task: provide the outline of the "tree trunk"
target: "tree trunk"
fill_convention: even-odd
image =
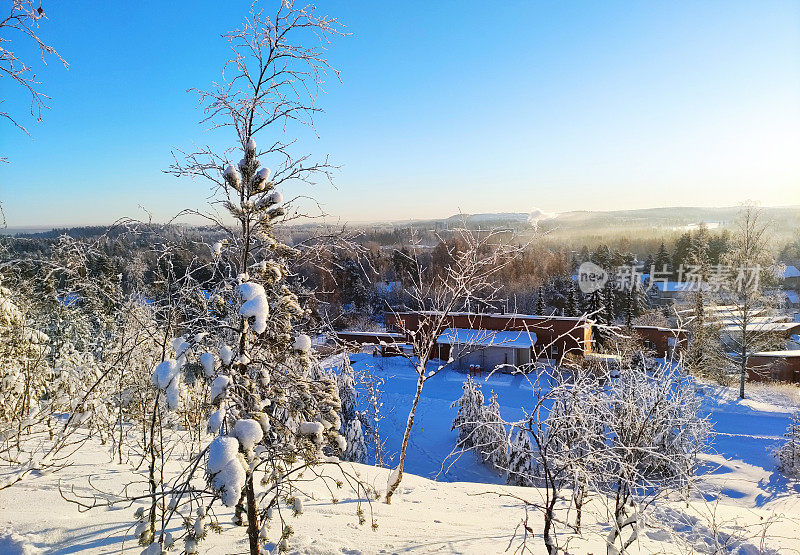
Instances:
[[[547,505],[544,512],[544,519],[543,538],[548,555],[555,555],[558,550],[557,545],[552,533],[554,519],[555,517],[555,506],[557,501],[557,497],[554,491],[550,493],[552,496]]]
[[[576,492],[574,494],[574,501],[576,509],[576,522],[575,526],[578,533],[580,533],[581,526],[582,520],[582,507],[584,502],[585,496],[585,487],[582,483],[576,488]]]
[[[385,499],[385,504],[391,504],[391,498],[402,480],[404,464],[406,455],[407,447],[414,421],[416,408],[423,389],[424,379],[424,365],[419,376],[415,395],[408,418],[402,442],[399,463],[397,469],[397,475],[393,483],[389,485]]]
[[[248,528],[248,537],[249,541],[250,555],[259,555],[259,533],[257,509],[253,483],[253,475],[250,473],[245,485],[247,502]]]
[[[739,395],[741,399],[745,399],[745,385],[747,373],[747,357],[743,357],[741,364],[740,377],[740,388]]]

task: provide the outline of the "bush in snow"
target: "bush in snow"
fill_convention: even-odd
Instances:
[[[800,476],[800,412],[796,412],[792,414],[791,421],[784,436],[785,442],[773,451],[779,470],[788,476],[792,477],[796,477]]]
[[[2,373],[0,381],[0,423],[13,427],[29,418],[33,414],[39,412],[41,398],[46,391],[46,356],[49,349],[49,336],[29,326],[22,309],[13,301],[11,289],[0,286],[0,364],[2,364]]]
[[[638,364],[622,370],[618,378],[611,380],[608,392],[608,401],[599,405],[605,409],[599,413],[598,424],[603,426],[607,440],[607,448],[602,454],[603,462],[596,467],[603,470],[598,484],[611,501],[612,527],[607,539],[611,551],[617,543],[623,552],[637,539],[643,511],[668,493],[678,493],[687,496],[696,476],[699,455],[707,448],[710,429],[708,422],[701,416],[700,399],[690,378],[677,369],[663,364],[651,372]]]

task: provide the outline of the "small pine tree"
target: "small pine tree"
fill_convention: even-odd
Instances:
[[[800,412],[795,412],[785,434],[786,442],[774,451],[778,464],[778,469],[789,477],[796,477],[800,476]]]
[[[663,241],[662,241],[657,252],[654,263],[656,271],[662,272],[665,267],[669,270],[671,258]],[[648,267],[648,272],[650,269]]]
[[[507,481],[508,485],[531,487],[534,485],[534,464],[533,447],[529,432],[522,427],[517,433],[512,442],[510,448]]]
[[[604,289],[604,309],[602,312],[602,319],[606,325],[613,325],[616,319],[616,315],[614,299],[614,286],[612,282],[608,281]]]
[[[342,367],[337,379],[339,395],[341,402],[341,416],[343,433],[349,422],[358,417],[356,406],[357,404],[358,393],[355,386],[355,375],[347,356],[345,355]]]
[[[634,297],[635,293],[635,283],[632,287],[627,290],[627,297],[626,301],[625,314],[626,325],[628,328],[632,328],[632,322],[634,314],[635,306],[635,301]]]
[[[477,447],[481,453],[484,463],[499,471],[505,471],[508,467],[509,460],[508,449],[508,442],[505,428],[501,415],[496,393],[492,392],[489,405],[482,407],[479,426],[476,430],[477,442]]]
[[[602,317],[602,313],[604,310],[604,305],[602,293],[598,290],[595,290],[587,296],[585,304],[585,310],[589,315],[590,318],[598,320]]]
[[[572,286],[569,291],[566,304],[565,315],[570,317],[574,317],[578,316],[579,312],[577,298],[577,294],[574,286]]]
[[[342,456],[343,460],[359,463],[365,463],[367,458],[366,444],[361,424],[360,419],[357,417],[348,422],[345,435],[347,444]]]
[[[537,302],[536,307],[536,311],[538,315],[544,315],[546,308],[544,300],[544,289],[541,285],[538,289]]]
[[[458,430],[459,437],[458,446],[464,449],[468,449],[476,444],[475,430],[480,420],[484,399],[480,386],[473,381],[470,375],[462,386],[463,392],[462,397],[452,404],[450,408],[458,407],[458,413],[452,424],[451,430]]]

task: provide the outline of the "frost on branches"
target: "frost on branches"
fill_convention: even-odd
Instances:
[[[174,513],[210,508],[218,499],[225,506],[236,507],[237,523],[247,527],[250,541],[262,547],[270,537],[270,510],[287,504],[296,508],[298,501],[292,483],[297,470],[330,461],[331,455],[339,456],[348,444],[341,434],[339,387],[334,379],[318,371],[309,337],[295,327],[309,316],[285,278],[290,275],[288,263],[298,252],[274,239],[273,222],[284,214],[282,208],[274,205],[281,196],[274,194],[274,183],[265,179],[271,174],[260,169],[255,140],[247,140],[244,156],[236,167],[229,165],[223,172],[228,210],[239,222],[239,239],[226,250],[233,255],[229,281],[219,285],[217,294],[233,301],[221,303],[221,321],[204,330],[203,344],[217,344],[217,354],[207,351],[199,354],[200,378],[207,382],[209,406],[206,430],[217,436],[203,453],[205,471],[212,498],[178,483],[175,488],[186,492],[187,499],[179,499]],[[171,409],[182,384],[180,370],[192,350],[177,346],[175,359],[167,359],[155,368],[153,382],[163,393]],[[203,538],[189,529],[185,538],[186,547],[196,549]],[[286,540],[292,528],[282,523],[273,537]],[[356,428],[352,445],[359,446]]]

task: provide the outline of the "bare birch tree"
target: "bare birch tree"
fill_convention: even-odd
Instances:
[[[448,264],[437,273],[423,267],[414,249],[407,257],[407,279],[412,300],[418,311],[414,322],[405,323],[401,318],[397,318],[402,331],[409,338],[413,352],[404,354],[416,371],[417,381],[402,439],[398,464],[389,477],[385,501],[389,504],[402,479],[409,441],[413,427],[417,408],[426,381],[436,376],[447,364],[443,364],[428,370],[428,363],[435,355],[439,337],[453,313],[476,304],[486,306],[497,300],[500,288],[495,279],[496,275],[511,259],[518,248],[502,241],[501,233],[474,233],[464,230],[456,230],[459,247],[448,246]]]
[[[725,357],[728,363],[733,365],[738,369],[739,379],[739,396],[744,399],[749,359],[752,354],[768,345],[772,336],[770,328],[772,323],[767,316],[770,311],[770,301],[763,293],[763,282],[766,272],[771,265],[768,248],[769,236],[769,223],[765,222],[761,210],[752,204],[744,204],[740,210],[736,225],[736,229],[731,239],[731,248],[725,260],[731,270],[730,279],[722,298],[732,307],[725,315],[732,324],[724,328],[727,352]]]

